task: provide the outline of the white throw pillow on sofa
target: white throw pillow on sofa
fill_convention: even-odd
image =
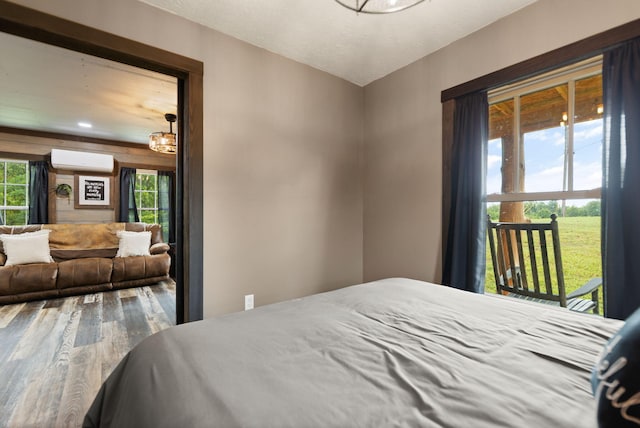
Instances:
[[[35,263],[49,263],[54,262],[50,255],[49,240],[49,236],[50,230],[40,230],[40,231],[21,233],[23,234],[0,234],[0,240],[3,242],[4,252],[7,258],[4,266]]]
[[[118,231],[117,235],[119,239],[119,248],[116,257],[141,256],[146,255],[150,255],[151,235],[150,231],[139,232],[123,231]]]

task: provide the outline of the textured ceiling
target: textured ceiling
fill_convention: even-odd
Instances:
[[[358,14],[340,5],[334,0],[140,0],[244,41],[340,77],[362,86],[380,78],[481,28],[536,1],[534,0],[426,0],[415,6],[400,12],[382,15]]]

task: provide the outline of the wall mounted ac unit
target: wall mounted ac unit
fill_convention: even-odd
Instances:
[[[110,173],[114,170],[114,160],[112,155],[101,154],[86,152],[81,152],[57,149],[51,149],[51,163],[54,168],[62,170],[77,171],[88,171]]]

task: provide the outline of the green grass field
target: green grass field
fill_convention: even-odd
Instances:
[[[600,225],[601,221],[600,217],[568,217],[564,218],[558,218],[565,283],[567,294],[578,288],[592,278],[602,276],[601,261],[601,236]],[[496,288],[491,259],[487,243],[487,266],[485,287],[486,293],[496,293]],[[601,315],[602,313],[602,290],[600,296]]]

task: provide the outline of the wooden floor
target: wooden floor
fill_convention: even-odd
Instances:
[[[171,280],[156,285],[52,300],[0,306],[0,427],[80,427],[85,413],[102,383],[125,354],[145,337],[175,324],[175,284]]]

